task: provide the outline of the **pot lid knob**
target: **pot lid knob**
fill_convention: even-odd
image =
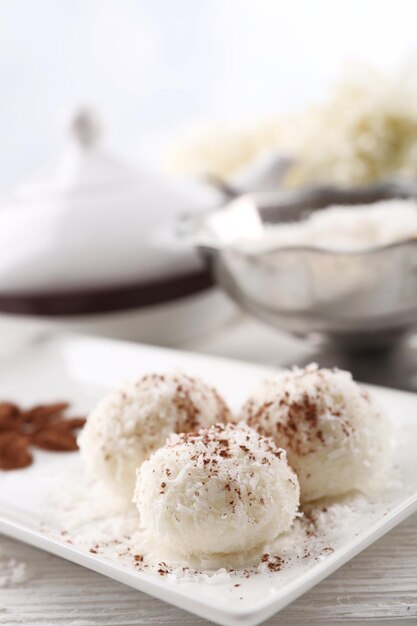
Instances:
[[[70,125],[70,131],[72,136],[80,147],[88,149],[96,146],[102,133],[102,126],[96,111],[86,107],[79,110],[73,118]]]

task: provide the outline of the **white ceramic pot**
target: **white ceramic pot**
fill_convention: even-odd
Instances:
[[[0,200],[0,315],[4,324],[14,321],[70,330],[87,330],[108,335],[169,343],[171,335],[192,336],[212,327],[230,314],[231,305],[212,290],[212,279],[202,260],[187,242],[175,240],[175,228],[182,214],[192,214],[215,206],[220,201],[217,193],[205,186],[191,183],[184,185],[153,172],[138,170],[107,154],[100,148],[98,128],[94,116],[84,111],[74,118],[70,143],[59,161],[13,189]]]

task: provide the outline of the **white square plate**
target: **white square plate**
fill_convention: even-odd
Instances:
[[[278,572],[264,573],[245,579],[210,583],[202,580],[175,582],[171,578],[136,570],[118,558],[92,554],[88,550],[66,543],[64,539],[53,538],[45,532],[40,521],[45,493],[51,491],[64,474],[79,465],[78,454],[58,454],[36,451],[35,462],[31,467],[13,472],[0,472],[0,531],[6,534],[84,566],[193,613],[224,625],[246,624],[255,625],[271,616],[330,574],[403,520],[417,509],[417,395],[380,388],[372,388],[372,392],[394,421],[397,436],[396,471],[408,478],[385,492],[350,524],[345,525],[333,543],[334,551],[313,562],[300,560],[295,566]],[[179,368],[201,377],[219,388],[234,409],[245,399],[245,394],[273,370],[268,368],[188,353],[108,340],[73,336],[41,339],[0,360],[0,399],[13,399],[25,405],[70,398],[76,412],[87,412],[101,396],[121,380],[134,377],[149,371],[167,371]]]

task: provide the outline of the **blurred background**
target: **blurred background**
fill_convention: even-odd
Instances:
[[[415,29],[417,9],[414,0],[355,0],[337,3],[330,0],[278,2],[271,0],[211,0],[202,3],[191,0],[63,0],[58,3],[53,0],[2,0],[0,4],[0,69],[3,87],[0,102],[0,183],[4,185],[16,181],[58,151],[62,146],[64,126],[77,107],[88,105],[97,108],[105,123],[107,140],[114,150],[132,160],[145,159],[159,164],[159,157],[192,121],[214,120],[234,125],[295,110],[322,98],[351,65],[393,71],[411,62],[417,52]]]
[[[0,0],[0,8],[0,282],[0,337],[42,330],[71,330],[187,347],[277,363],[276,353],[289,353],[282,361],[301,361],[321,347],[318,360],[357,367],[350,358],[359,347],[373,354],[383,348],[384,383],[401,360],[414,375],[414,360],[397,351],[415,330],[417,318],[417,254],[413,244],[417,234],[417,41],[415,33],[417,6],[413,0],[285,1],[267,0],[170,0]],[[226,246],[247,236],[257,210],[265,222],[259,197],[209,232],[223,240],[207,243],[207,215],[220,210],[245,192],[275,193],[267,213],[275,224],[286,214],[285,221],[298,221],[305,211],[337,205],[356,206],[390,199],[393,214],[375,212],[371,228],[348,215],[330,227],[340,240],[349,232],[349,245],[338,251],[337,278],[349,286],[335,294],[329,268],[336,266],[331,255],[317,262],[294,249],[292,259],[257,255],[256,265],[242,251],[224,252]],[[361,257],[364,248],[375,250],[366,259]],[[333,185],[332,194],[322,192],[322,186]],[[321,346],[331,344],[330,357]],[[302,245],[314,245],[313,236]],[[407,208],[397,205],[406,198]]]

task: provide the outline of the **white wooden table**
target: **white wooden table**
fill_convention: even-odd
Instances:
[[[207,622],[78,566],[6,538],[0,536],[0,551],[27,564],[27,578],[23,583],[0,589],[0,626],[22,624],[30,626],[120,626],[166,624],[177,626],[181,624],[203,624]],[[372,625],[417,624],[417,514],[405,522],[304,596],[267,622],[271,626],[303,625],[310,623],[328,626],[339,624],[360,626],[369,621]],[[192,341],[183,348],[277,365],[305,358],[309,352],[303,343],[282,336],[253,322],[245,320],[235,320],[220,332]]]

